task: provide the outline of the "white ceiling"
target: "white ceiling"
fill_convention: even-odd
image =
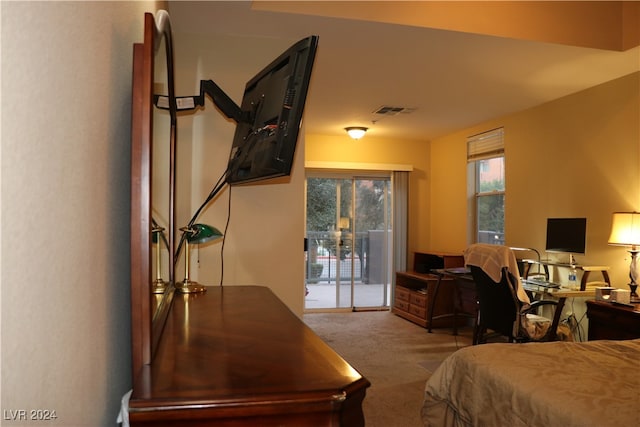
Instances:
[[[311,34],[319,34],[319,46],[305,111],[305,126],[308,134],[343,135],[345,126],[365,126],[370,128],[368,136],[426,140],[514,112],[520,111],[640,70],[640,47],[620,52],[385,23],[336,18],[252,10],[250,2],[197,2],[169,1],[169,11],[174,32],[235,35],[240,43],[250,43],[253,38],[270,39],[286,48],[295,41]],[[373,111],[384,105],[415,109],[412,113],[389,116],[374,115]]]

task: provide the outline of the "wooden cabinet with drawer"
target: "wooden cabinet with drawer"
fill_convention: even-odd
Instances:
[[[396,272],[396,279],[394,305],[391,311],[395,314],[426,328],[429,326],[429,316],[434,295],[435,288],[438,280],[438,276],[430,274],[424,274],[408,272]],[[442,285],[438,293],[437,299],[433,308],[434,312],[434,316],[445,313],[451,312],[453,301],[453,286]],[[452,319],[435,319],[433,327],[443,327],[452,325]],[[450,281],[452,279],[444,278],[441,280]]]
[[[426,291],[422,290],[410,292],[410,302],[409,309],[410,313],[415,315],[421,318],[426,318],[427,308],[427,302]]]
[[[429,326],[430,311],[433,307],[434,316],[451,312],[453,305],[453,286],[440,286],[435,304],[431,307],[433,301],[436,285],[440,276],[428,273],[432,269],[449,268],[462,266],[464,262],[461,255],[438,253],[414,253],[414,270],[407,272],[396,272],[396,280],[394,290],[394,301],[392,312],[397,315],[426,328]],[[443,327],[452,326],[453,319],[435,319],[433,327]],[[443,281],[449,281],[453,280],[443,277]]]
[[[410,289],[402,287],[396,287],[395,293],[394,308],[408,313],[410,311],[409,307],[410,305],[410,293],[412,292]]]

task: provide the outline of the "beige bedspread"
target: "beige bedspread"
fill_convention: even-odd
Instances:
[[[621,341],[562,342],[519,344],[487,344],[464,348],[447,358],[427,381],[422,416],[425,426],[485,426],[489,427],[510,426],[598,426],[640,426],[640,340]]]

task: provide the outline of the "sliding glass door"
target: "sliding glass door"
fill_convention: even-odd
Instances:
[[[306,213],[308,248],[306,262],[306,290],[305,309],[367,309],[388,307],[391,278],[392,243],[391,214],[391,176],[315,175],[307,176],[307,209]]]

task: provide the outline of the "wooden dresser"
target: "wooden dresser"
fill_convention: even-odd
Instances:
[[[143,368],[142,374],[135,381],[129,407],[130,425],[135,426],[257,426],[364,426],[364,420],[361,404],[370,383],[317,336],[267,288],[254,286],[229,286],[225,287],[209,287],[205,294],[175,295],[153,362]]]
[[[396,272],[396,280],[394,290],[394,304],[392,308],[393,313],[423,327],[430,327],[429,321],[432,308],[435,316],[453,312],[455,286],[441,286],[438,292],[437,300],[434,301],[435,288],[439,277],[428,272],[434,269],[461,267],[465,264],[463,255],[434,252],[432,253],[414,253],[413,271],[403,272]],[[434,327],[440,327],[451,326],[453,321],[451,318],[446,319],[442,318],[434,321]],[[449,278],[441,278],[448,284],[454,280]]]
[[[587,314],[589,322],[588,335],[588,340],[599,340],[603,339],[614,340],[623,340],[640,338],[640,304],[636,304],[632,306],[619,305],[604,301],[587,301]]]

